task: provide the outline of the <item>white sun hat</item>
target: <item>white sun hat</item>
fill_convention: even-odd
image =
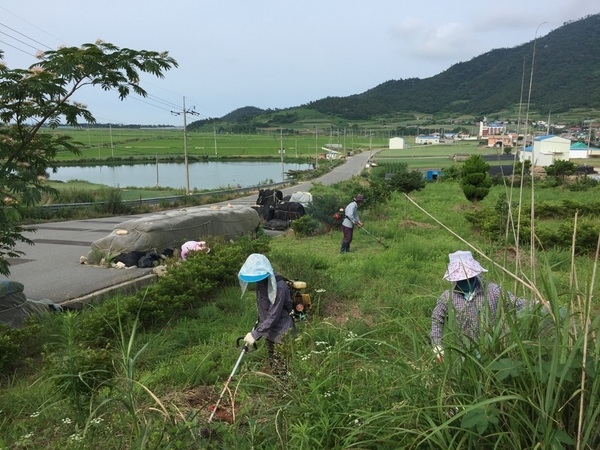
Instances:
[[[458,251],[453,253],[449,254],[449,262],[447,270],[443,278],[448,281],[454,282],[471,278],[479,275],[484,272],[487,272],[473,257],[470,251]]]

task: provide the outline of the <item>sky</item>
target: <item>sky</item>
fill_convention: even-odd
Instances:
[[[78,46],[100,39],[120,47],[141,50],[166,51],[178,62],[179,67],[166,72],[164,79],[144,75],[141,85],[150,94],[146,99],[133,95],[121,102],[115,92],[105,92],[98,88],[79,92],[73,99],[86,104],[99,123],[164,125],[183,126],[183,110],[194,112],[186,115],[187,123],[200,119],[219,118],[238,108],[250,106],[266,109],[281,109],[295,107],[330,96],[347,96],[361,93],[389,80],[432,77],[457,63],[466,61],[497,48],[510,48],[533,41],[569,22],[600,12],[599,0],[507,0],[497,2],[430,0],[415,1],[389,0],[175,0],[166,1],[149,0],[22,0],[0,4],[0,49],[4,51],[4,63],[10,68],[25,68],[36,62],[36,52],[67,46]]]

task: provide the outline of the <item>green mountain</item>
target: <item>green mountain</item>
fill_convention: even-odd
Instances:
[[[595,114],[600,108],[600,13],[567,23],[548,34],[513,48],[495,49],[465,62],[457,63],[438,75],[424,79],[414,78],[387,81],[365,92],[345,97],[328,97],[299,106],[282,109],[262,109],[250,106],[237,109],[219,119],[206,119],[190,123],[189,130],[212,131],[216,123],[219,132],[254,132],[258,129],[283,128],[289,131],[319,127],[346,126],[350,120],[355,127],[361,122],[394,130],[438,118],[442,120],[459,116],[469,117],[460,123],[468,123],[484,116],[516,120],[520,105],[524,106],[529,102],[531,117],[543,118],[560,114],[564,121],[576,123]],[[418,128],[402,131],[410,134]]]
[[[351,120],[367,120],[376,116],[389,115],[413,111],[425,113],[441,113],[483,115],[513,107],[521,102],[527,103],[531,79],[530,109],[542,113],[567,111],[576,108],[596,108],[600,106],[600,13],[577,21],[569,22],[545,36],[513,48],[496,49],[465,62],[457,63],[438,75],[425,79],[390,80],[363,93],[344,97],[330,97],[312,102],[304,107]]]

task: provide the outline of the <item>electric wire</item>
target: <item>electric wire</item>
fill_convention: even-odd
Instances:
[[[172,113],[173,108],[178,111],[181,110],[181,106],[173,102],[155,95],[148,93],[147,97],[136,95],[130,96],[129,98],[148,105],[154,108]],[[53,48],[3,23],[0,23],[0,26],[4,27],[17,35],[27,39],[49,50]],[[64,41],[43,29],[15,14],[0,5],[0,9],[7,12],[35,28],[63,43]],[[0,31],[0,34],[4,35],[13,40],[33,49],[37,52],[44,52],[41,49],[6,32]],[[3,40],[0,40],[1,43],[30,56],[32,53]],[[209,117],[195,110],[193,106],[194,114],[204,119],[208,119]],[[176,95],[182,95],[166,89],[160,88]],[[159,87],[150,83],[144,83],[147,84],[158,88]],[[164,106],[168,107],[169,109],[165,108]]]

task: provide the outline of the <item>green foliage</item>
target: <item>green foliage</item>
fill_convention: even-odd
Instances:
[[[7,275],[11,272],[6,257],[19,257],[21,253],[13,250],[18,242],[33,243],[22,235],[23,231],[18,224],[26,209],[41,202],[42,194],[56,195],[56,191],[45,183],[47,173],[56,167],[56,159],[59,151],[79,154],[79,144],[69,136],[56,133],[38,133],[43,125],[56,128],[63,123],[74,126],[81,120],[91,123],[96,122],[93,116],[82,103],[72,102],[72,96],[85,85],[99,86],[104,90],[116,90],[122,100],[132,91],[141,96],[148,95],[140,85],[140,73],[148,73],[163,78],[163,72],[177,66],[176,61],[164,53],[119,48],[111,44],[100,42],[95,44],[85,44],[81,47],[64,47],[58,50],[45,52],[39,56],[39,61],[28,69],[9,69],[4,65],[0,65],[0,158],[0,196],[4,203],[0,210],[0,274]]]
[[[45,374],[56,387],[61,397],[71,402],[76,407],[85,407],[96,390],[107,383],[113,377],[112,358],[107,348],[93,348],[88,346],[86,342],[78,339],[78,320],[77,313],[67,312],[61,316],[60,333],[54,337],[54,341],[46,343],[45,350]]]
[[[443,181],[448,181],[457,180],[461,178],[462,168],[460,165],[453,165],[443,169],[443,173],[441,177],[437,179]]]
[[[402,173],[398,173],[393,176],[389,183],[392,189],[403,193],[408,194],[416,190],[420,190],[424,188],[426,184],[426,180],[424,178],[422,173],[418,171],[413,171]]]
[[[487,196],[492,185],[492,181],[488,173],[489,166],[480,155],[471,155],[465,162],[462,167],[461,176],[461,185],[465,196],[469,201],[474,202],[482,200]]]
[[[204,302],[211,300],[217,288],[237,283],[237,273],[250,253],[268,253],[270,239],[267,235],[256,239],[246,236],[231,242],[227,242],[216,240],[209,242],[211,252],[207,254],[198,252],[189,256],[184,262],[173,261],[167,267],[167,274],[161,278],[160,283],[151,284],[146,290],[137,294],[139,305],[138,315],[141,325],[146,326],[165,323],[174,316],[180,315]]]
[[[346,206],[340,196],[340,194],[332,189],[322,187],[319,192],[312,195],[312,201],[306,208],[306,214],[321,223],[330,228],[339,228],[341,225],[341,221],[334,219],[333,215]]]
[[[556,160],[554,163],[544,168],[548,176],[554,176],[563,178],[569,175],[574,175],[577,169],[576,163],[568,160]]]
[[[498,322],[482,328],[482,337],[468,349],[448,342],[442,362],[437,361],[429,343],[430,315],[438,295],[450,286],[441,278],[447,266],[447,254],[464,245],[415,207],[411,227],[398,227],[405,196],[393,192],[387,204],[360,211],[373,234],[384,237],[391,247],[385,250],[364,233],[355,234],[354,253],[338,256],[339,231],[300,239],[292,234],[268,240],[268,248],[261,247],[280,274],[306,282],[315,308],[310,321],[296,324],[296,335],[289,341],[290,371],[286,385],[266,373],[268,353],[261,339],[258,351],[245,354],[224,398],[225,409],[235,416],[235,423],[207,422],[209,411],[239,355],[234,341],[250,329],[256,318],[255,298],[250,291],[242,299],[234,276],[246,254],[255,249],[250,241],[226,251],[211,241],[211,253],[194,255],[184,262],[170,261],[173,278],[163,288],[114,301],[109,299],[71,316],[69,328],[53,329],[45,347],[47,372],[6,377],[0,395],[0,439],[7,448],[265,448],[464,449],[600,448],[599,416],[600,378],[598,287],[589,282],[595,274],[597,262],[575,255],[572,268],[570,250],[536,251],[536,285],[545,304],[531,304],[518,314],[500,309]],[[489,230],[499,230],[509,202],[496,185],[480,205],[468,205],[457,183],[430,183],[412,196],[419,205],[459,232],[507,271],[513,264],[501,260],[499,244],[488,245],[488,237],[469,230],[459,208],[484,209]],[[486,260],[487,278],[513,288],[513,280]],[[137,312],[147,304],[155,308],[153,327],[139,322]],[[203,278],[219,277],[224,271],[232,275],[207,294]],[[168,313],[152,303],[173,301],[173,292],[179,312]],[[83,352],[84,346],[95,352],[98,379],[87,379],[94,356]],[[554,200],[566,194],[573,202],[578,194],[554,189],[544,193]],[[338,195],[346,201],[351,190],[366,187],[349,184]],[[225,268],[223,272],[204,267],[207,260]],[[73,373],[83,374],[86,384],[74,384]],[[98,332],[113,336],[99,341],[89,340]],[[533,297],[531,290],[517,286],[525,298]],[[332,188],[319,186],[312,199]],[[102,355],[110,349],[110,368]],[[85,319],[104,311],[95,321]],[[67,427],[64,418],[77,420]],[[93,328],[105,320],[105,329]]]
[[[412,78],[387,81],[360,94],[343,97],[331,96],[309,103],[308,107],[325,114],[331,114],[350,120],[365,120],[397,113],[407,113],[418,111],[428,114],[467,114],[480,117],[483,111],[507,111],[519,102],[521,90],[521,77],[506,74],[521,74],[523,58],[531,58],[531,42],[511,48],[495,49],[465,62],[458,63],[438,75],[424,79]],[[574,107],[585,108],[598,108],[600,104],[598,97],[589,93],[597,92],[596,79],[588,74],[597,72],[600,52],[596,45],[599,14],[594,14],[577,21],[570,22],[537,39],[536,56],[537,89],[535,107],[542,109],[542,105],[552,105],[562,112]],[[564,55],[572,55],[569,64],[564,64]]]
[[[306,214],[298,219],[291,222],[291,227],[294,232],[299,236],[303,236],[304,237],[314,235],[320,227],[319,221],[311,215]]]
[[[131,208],[122,203],[122,191],[119,189],[109,188],[100,190],[101,204],[101,210],[106,213],[113,215],[118,214],[124,214],[129,213]]]

